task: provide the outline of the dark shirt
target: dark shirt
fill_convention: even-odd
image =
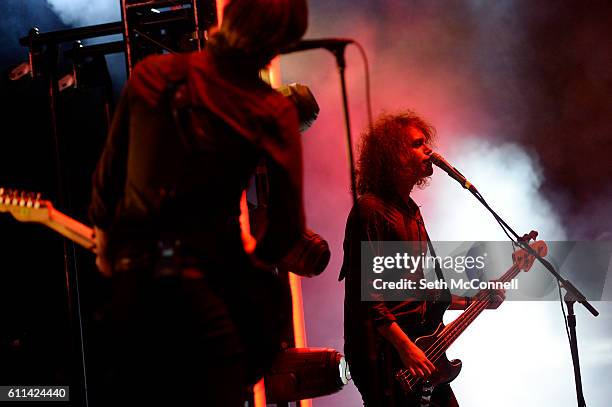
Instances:
[[[410,330],[420,325],[427,317],[427,303],[423,301],[411,300],[396,302],[385,301],[380,297],[369,298],[371,301],[361,301],[361,241],[377,242],[382,241],[394,241],[413,242],[408,249],[416,255],[427,252],[427,235],[419,209],[412,199],[405,203],[400,199],[383,199],[371,194],[365,194],[359,198],[357,207],[353,207],[347,221],[344,244],[344,257],[341,274],[346,277],[345,288],[344,319],[345,352],[350,363],[358,364],[370,362],[377,357],[376,343],[379,337],[376,331],[378,326],[395,322],[410,336]],[[417,277],[422,278],[422,270],[418,270]]]
[[[260,157],[266,156],[270,165],[270,191],[267,233],[260,239],[255,255],[266,261],[278,260],[304,231],[301,145],[297,114],[292,104],[258,77],[257,71],[246,65],[236,64],[207,51],[183,55],[150,56],[136,66],[121,96],[103,153],[93,177],[93,188],[90,218],[96,226],[110,231],[109,247],[119,247],[143,239],[182,238],[213,254],[219,249],[241,250],[239,218],[241,195]],[[170,107],[177,99],[181,104],[181,132]],[[168,91],[178,87],[182,93]]]

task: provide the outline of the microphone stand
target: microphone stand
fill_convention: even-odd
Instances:
[[[515,237],[516,241],[512,241],[535,257],[557,280],[561,287],[565,289],[566,293],[564,299],[568,310],[567,321],[570,333],[570,347],[573,365],[578,407],[586,407],[582,386],[576,330],[576,318],[574,312],[574,305],[577,301],[584,306],[593,316],[597,317],[599,313],[588,301],[584,295],[568,280],[563,278],[555,269],[553,265],[541,256],[529,246],[528,239],[519,237],[516,233],[488,204],[482,196],[473,185],[464,186],[493,216],[503,228],[505,228]]]
[[[352,198],[353,202],[353,206],[357,206],[357,196],[356,179],[355,166],[352,145],[352,139],[348,103],[346,87],[345,72],[346,66],[345,53],[346,43],[341,43],[334,47],[327,48],[335,57],[340,79],[343,107],[346,136],[346,146],[348,154],[349,167]]]
[[[352,140],[348,101],[346,86],[345,73],[346,65],[345,54],[346,45],[354,40],[346,39],[341,39],[331,40],[325,39],[323,40],[305,40],[296,46],[287,48],[281,51],[282,54],[319,48],[323,48],[328,50],[335,56],[340,78],[344,120],[346,135],[346,145],[349,165],[352,203],[352,208],[357,208],[357,191],[355,165],[352,144]],[[342,281],[345,277],[341,270],[338,281]],[[360,222],[360,217],[357,215],[357,222]]]
[[[568,311],[567,319],[570,335],[570,347],[574,371],[575,382],[578,406],[581,407],[585,407],[586,405],[583,392],[578,349],[576,330],[576,318],[574,312],[574,305],[577,299],[571,295],[569,291],[565,294],[564,298]]]
[[[80,29],[66,30],[43,34],[35,27],[30,30],[28,37],[20,39],[21,43],[29,47],[31,67],[34,77],[38,76],[48,83],[47,95],[49,106],[49,118],[54,151],[57,195],[60,206],[70,208],[70,200],[65,185],[68,174],[68,168],[65,163],[66,153],[65,141],[61,126],[61,112],[62,106],[59,96],[57,69],[60,39],[69,37],[76,34]],[[66,287],[67,305],[67,310],[69,314],[69,325],[71,332],[71,360],[70,369],[77,371],[73,379],[78,386],[76,393],[76,399],[82,402],[85,406],[89,406],[86,358],[82,315],[80,295],[78,266],[74,243],[63,239],[64,278]]]
[[[296,46],[286,48],[280,51],[282,54],[321,48],[330,51],[335,57],[340,79],[343,109],[346,137],[346,145],[348,156],[351,188],[353,207],[357,205],[357,197],[356,178],[354,158],[352,146],[352,140],[348,101],[346,86],[345,73],[346,65],[345,54],[346,45],[354,41],[347,39],[340,39],[337,41],[330,41],[324,40],[305,40]]]

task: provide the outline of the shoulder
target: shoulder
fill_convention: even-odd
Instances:
[[[354,216],[358,214],[361,219],[369,221],[374,220],[380,220],[388,218],[393,211],[393,207],[381,197],[370,193],[367,193],[362,195],[358,198],[357,205],[352,211]]]
[[[164,55],[151,55],[146,57],[141,61],[137,63],[132,72],[132,77],[137,77],[151,75],[161,75],[170,71],[172,66],[176,65],[178,59],[185,57],[181,55],[171,54],[166,54]]]
[[[180,74],[180,64],[187,64],[188,55],[178,54],[152,55],[147,57],[141,61],[135,66],[129,79],[128,84],[132,97],[142,98],[150,104],[155,104],[165,89],[169,81],[176,80]]]
[[[297,110],[293,102],[283,95],[277,90],[273,88],[262,80],[258,85],[256,91],[259,95],[262,101],[263,106],[267,108],[265,113],[280,122],[291,126],[295,126],[298,120]]]
[[[358,198],[357,205],[361,213],[362,212],[374,212],[383,210],[387,205],[383,199],[371,193],[367,193],[362,195]]]
[[[406,217],[406,212],[400,209],[396,203],[392,200],[386,199],[370,193],[367,193],[359,197],[357,205],[358,211],[353,208],[352,212],[352,217],[356,217],[357,213],[364,224],[382,226],[390,228],[394,228],[404,224]]]
[[[278,91],[272,88],[267,83],[262,83],[257,89],[255,93],[258,107],[252,108],[253,118],[260,121],[260,124],[265,131],[263,135],[266,139],[279,139],[279,145],[285,146],[300,143],[301,137],[299,133],[299,117],[295,105]]]
[[[133,84],[142,82],[149,83],[154,83],[167,75],[171,69],[175,62],[175,55],[151,55],[136,64],[128,81]]]

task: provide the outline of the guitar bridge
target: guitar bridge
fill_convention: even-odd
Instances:
[[[431,402],[432,392],[433,394],[434,387],[429,381],[425,381],[427,382],[424,382],[421,388],[420,407],[429,407]]]

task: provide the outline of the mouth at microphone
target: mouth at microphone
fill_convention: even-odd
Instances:
[[[448,174],[452,178],[461,184],[463,188],[468,189],[473,192],[478,192],[474,186],[474,185],[469,182],[461,172],[454,167],[445,160],[439,153],[433,152],[430,156],[430,161],[436,166]]]

